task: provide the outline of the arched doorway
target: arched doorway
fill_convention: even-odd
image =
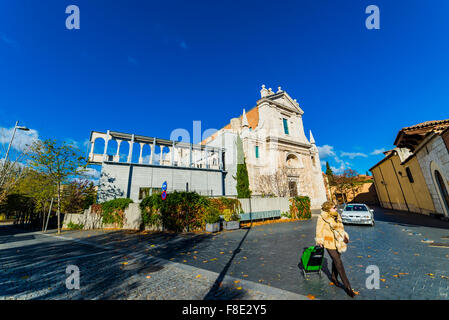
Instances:
[[[438,170],[435,170],[434,173],[435,180],[437,188],[437,192],[438,191],[440,196],[440,200],[442,201],[443,210],[444,210],[446,215],[448,216],[449,214],[449,194],[447,188],[445,184],[445,180],[443,178],[441,174]]]

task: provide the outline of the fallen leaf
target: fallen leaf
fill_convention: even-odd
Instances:
[[[408,275],[410,273],[399,273],[399,275]]]
[[[398,278],[399,278],[399,275],[393,275],[393,277]]]
[[[224,254],[224,252],[220,252],[220,254]]]
[[[248,277],[248,275],[243,275],[243,277]]]
[[[239,281],[241,280],[235,280],[234,283],[236,283],[236,284],[241,282]]]
[[[380,281],[385,282],[387,280],[385,279],[380,279]]]
[[[336,285],[332,282],[330,282],[329,285],[331,286]]]
[[[214,258],[210,259],[210,261],[214,261],[218,259],[217,258]]]
[[[152,277],[150,276],[146,276],[147,279],[150,279]]]
[[[186,263],[187,261],[188,260],[183,260],[183,263]]]
[[[242,287],[238,287],[235,289],[240,290],[242,289]]]
[[[311,294],[308,294],[307,297],[312,300],[316,299],[315,298],[315,296]]]
[[[434,274],[430,273],[425,274],[429,276],[434,276]]]
[[[353,291],[355,295],[359,295],[359,292],[354,290]]]
[[[200,278],[201,276],[199,273],[196,277],[196,278]]]
[[[449,277],[447,276],[442,275],[441,278],[444,279],[449,279]]]

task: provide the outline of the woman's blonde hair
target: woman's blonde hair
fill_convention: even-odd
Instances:
[[[331,201],[327,201],[323,203],[321,209],[326,212],[330,212],[330,210],[336,205]]]

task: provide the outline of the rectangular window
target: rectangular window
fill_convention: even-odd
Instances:
[[[406,167],[406,173],[410,183],[414,183],[414,181],[411,171],[409,167]]]
[[[284,132],[287,136],[289,133],[288,124],[287,119],[283,119]]]
[[[255,146],[255,152],[256,158],[259,158],[259,146]]]
[[[139,188],[139,200],[141,200],[150,195],[150,188],[148,187],[142,187],[144,188]]]

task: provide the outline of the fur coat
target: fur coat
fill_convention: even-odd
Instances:
[[[345,252],[347,248],[345,241],[344,243],[345,236],[349,241],[349,235],[344,231],[344,227],[340,216],[337,212],[336,219],[329,214],[323,210],[317,220],[316,231],[316,236],[315,240],[317,245],[322,245],[328,249],[332,249],[336,250],[341,253]]]

